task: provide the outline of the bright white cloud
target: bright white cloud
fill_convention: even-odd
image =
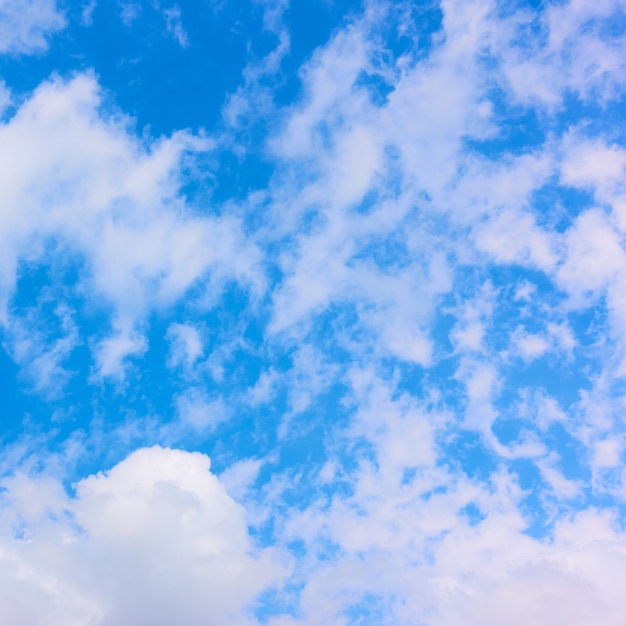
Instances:
[[[464,624],[561,624],[563,619],[582,626],[599,614],[608,626],[617,626],[626,607],[615,574],[626,572],[626,537],[613,513],[593,509],[557,518],[553,538],[535,539],[526,532],[532,520],[519,512],[525,493],[509,473],[496,469],[486,483],[468,479],[465,475],[438,464],[431,430],[449,419],[432,411],[426,415],[404,398],[395,401],[370,375],[359,374],[353,380],[362,407],[350,440],[361,434],[374,444],[374,456],[365,453],[350,476],[332,471],[332,480],[349,481],[351,489],[317,501],[304,511],[290,511],[285,520],[285,540],[304,540],[307,549],[294,576],[303,584],[300,619],[279,618],[271,624],[320,626],[342,615],[365,610],[381,624],[460,626]],[[538,465],[556,496],[569,499],[579,492],[580,482],[566,480],[557,468],[558,460],[548,454]],[[320,479],[326,483],[330,477],[320,475]]]
[[[591,513],[572,522],[559,525],[553,545],[546,545],[520,534],[514,517],[499,515],[475,528],[467,527],[460,518],[456,518],[456,527],[433,541],[430,552],[432,564],[411,564],[411,551],[408,545],[405,559],[395,558],[404,551],[399,547],[392,553],[383,549],[361,552],[361,556],[347,556],[313,574],[304,593],[307,624],[320,625],[331,616],[354,607],[369,607],[379,616],[377,623],[410,625],[424,623],[440,626],[460,626],[464,624],[496,625],[505,622],[521,626],[531,621],[553,626],[561,625],[563,620],[582,626],[602,615],[603,624],[615,626],[619,625],[624,607],[614,573],[624,571],[624,537],[602,516]],[[333,588],[326,581],[343,580],[343,586]],[[379,528],[360,529],[360,537]],[[294,620],[276,623],[297,624],[303,622]]]
[[[88,271],[82,278],[86,290],[115,308],[114,334],[97,349],[97,361],[100,374],[122,376],[125,355],[140,354],[146,346],[135,325],[150,308],[171,304],[199,280],[211,278],[211,289],[218,289],[224,280],[241,280],[256,289],[262,285],[256,249],[246,242],[236,218],[195,217],[187,213],[184,199],[178,192],[180,163],[190,151],[207,150],[209,142],[182,132],[144,147],[128,129],[129,120],[101,110],[101,94],[93,76],[80,75],[67,82],[55,79],[42,85],[0,129],[0,153],[2,194],[0,220],[0,293],[5,314],[15,285],[17,266],[20,260],[55,262],[54,253],[46,259],[44,246],[54,241],[56,254],[77,253],[83,256]]]
[[[201,454],[154,447],[137,451],[109,471],[85,478],[75,485],[75,496],[67,496],[57,480],[19,475],[3,480],[0,549],[0,617],[3,623],[17,626],[50,623],[68,625],[123,626],[129,623],[171,624],[182,620],[187,624],[243,625],[254,623],[248,616],[248,606],[262,590],[279,582],[287,570],[270,551],[255,551],[248,536],[242,508],[231,499],[218,479],[209,470],[209,459]]]

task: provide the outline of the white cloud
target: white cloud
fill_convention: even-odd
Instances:
[[[509,353],[529,361],[562,349],[570,359],[581,343],[566,318],[569,310],[606,299],[613,336],[626,338],[626,279],[620,207],[625,158],[619,146],[581,140],[577,135],[493,160],[467,153],[468,141],[499,137],[497,108],[488,101],[498,84],[513,103],[553,111],[569,89],[587,98],[596,89],[608,98],[623,69],[621,38],[603,43],[597,22],[610,14],[610,4],[570,2],[548,8],[546,18],[532,24],[523,10],[506,19],[493,1],[444,1],[443,29],[424,58],[391,59],[383,69],[375,34],[380,14],[372,10],[317,51],[301,73],[305,97],[288,110],[269,148],[279,163],[269,190],[261,192],[269,226],[251,236],[260,244],[284,244],[277,258],[282,280],[272,295],[267,345],[286,344],[293,363],[287,374],[269,366],[245,398],[253,407],[273,400],[283,385],[288,408],[277,434],[304,437],[295,419],[335,383],[349,384],[350,423],[329,423],[323,471],[279,473],[258,491],[254,489],[263,460],[241,461],[221,477],[246,502],[267,499],[246,517],[209,474],[206,457],[156,449],[135,454],[108,473],[79,482],[76,498],[68,498],[56,482],[23,478],[8,483],[6,521],[17,534],[0,544],[6,621],[103,624],[201,622],[245,624],[240,608],[279,576],[279,568],[250,555],[244,519],[273,520],[279,543],[302,539],[307,544],[292,583],[302,590],[298,618],[279,617],[270,623],[324,625],[348,620],[349,608],[373,602],[381,611],[380,623],[399,625],[591,624],[601,614],[607,626],[621,625],[626,608],[619,582],[626,571],[626,539],[608,514],[592,510],[577,515],[550,510],[556,530],[542,541],[529,535],[523,491],[506,467],[513,458],[531,460],[543,481],[539,497],[564,501],[581,494],[580,483],[565,477],[558,457],[528,429],[510,446],[500,444],[491,427],[501,413],[500,391],[511,386]],[[234,279],[258,295],[264,288],[261,254],[235,217],[202,217],[190,210],[181,191],[181,165],[189,152],[211,149],[208,141],[185,133],[141,143],[120,116],[104,111],[93,77],[45,83],[0,129],[0,277],[7,311],[21,258],[48,263],[44,242],[55,239],[56,253],[78,252],[86,263],[80,289],[113,310],[110,335],[93,339],[97,370],[101,376],[123,376],[124,360],[148,350],[141,324],[151,312],[173,306],[194,287],[214,291],[203,302],[218,302],[221,284]],[[600,375],[572,408],[536,391],[519,410],[544,432],[558,421],[588,449],[595,491],[601,492],[603,476],[620,467],[623,443],[614,430],[624,407],[610,399],[614,372]],[[208,433],[233,410],[196,382],[174,400],[178,419],[159,431],[163,437]],[[561,184],[592,189],[599,207],[583,209],[560,233],[545,224],[535,207],[534,193],[558,179]],[[223,110],[233,127],[249,112],[251,95],[262,93],[261,112],[275,106],[258,85],[280,64],[289,42],[273,21],[280,43]],[[458,468],[462,457],[442,459],[442,449],[462,430],[478,431],[496,469],[485,467],[486,479],[471,479]],[[168,329],[170,367],[190,370],[206,353],[199,327],[175,322]],[[537,272],[570,298],[566,305],[541,309],[542,294],[535,284],[520,278],[496,291],[486,279],[494,266]],[[325,484],[308,505],[286,508],[279,495],[314,475]],[[315,328],[316,316],[327,316],[339,349],[348,349],[350,366],[334,363]],[[391,90],[384,103],[375,103],[358,81],[364,70],[383,72]],[[202,365],[220,383],[228,374],[225,355],[244,340],[228,338]],[[438,354],[433,321],[451,313],[453,354]],[[444,358],[455,359],[450,379],[437,390],[435,369],[418,379],[410,363],[427,370]],[[171,35],[186,46],[178,7],[164,11]],[[513,301],[518,317],[499,328],[494,310]],[[543,34],[520,47],[511,43],[534,26]],[[510,339],[509,352],[492,347],[498,334]],[[546,324],[530,332],[530,315]]]
[[[275,395],[280,378],[280,376],[276,370],[270,369],[271,370],[262,372],[254,386],[249,389],[247,395],[247,401],[251,406],[256,407],[260,405],[265,404],[271,401]]]
[[[498,263],[518,263],[522,265],[535,266],[548,273],[558,260],[554,250],[554,238],[536,226],[534,216],[518,211],[502,211],[499,215],[489,220],[477,229],[477,244],[478,248],[490,253]]]
[[[356,96],[353,90],[353,84],[363,66],[367,64],[366,50],[367,46],[362,33],[358,28],[352,28],[345,32],[339,32],[331,42],[316,52],[302,73],[307,95],[305,104],[292,112],[281,135],[275,139],[272,146],[279,157],[304,157],[322,147],[317,124],[323,117],[328,122],[337,122],[336,114],[341,105],[350,105],[350,100]]]
[[[503,71],[512,93],[522,104],[544,106],[551,110],[561,106],[565,91],[569,90],[577,92],[583,100],[595,96],[600,99],[608,99],[615,96],[624,83],[624,53],[626,46],[626,38],[618,29],[612,34],[606,28],[624,8],[621,0],[605,0],[595,3],[572,1],[548,5],[545,11],[534,16],[528,12],[519,12],[515,21],[494,20],[493,26],[501,32],[492,34],[500,39],[498,52],[501,57]],[[537,37],[526,41],[524,46],[517,47],[508,45],[502,39],[506,37],[524,37],[529,25],[544,33],[546,38]]]
[[[181,133],[143,145],[129,130],[129,121],[116,114],[102,110],[100,89],[91,75],[79,75],[66,83],[58,78],[42,84],[9,121],[0,126],[0,153],[2,194],[0,220],[0,299],[6,321],[6,309],[15,285],[17,263],[26,256],[31,262],[48,263],[69,251],[84,257],[86,272],[81,276],[83,289],[114,308],[112,336],[97,349],[101,375],[123,375],[122,361],[127,354],[139,353],[145,348],[137,324],[148,310],[173,303],[198,281],[211,279],[211,289],[218,291],[225,280],[241,280],[256,289],[264,283],[257,266],[260,254],[245,239],[237,219],[192,216],[179,192],[181,163],[192,152],[210,148],[208,140]],[[52,253],[44,254],[45,243],[55,241]]]
[[[445,422],[446,417],[435,412],[426,413],[421,406],[407,394],[394,399],[390,386],[377,379],[371,372],[352,372],[350,376],[358,409],[349,430],[350,438],[366,437],[374,446],[376,450],[379,470],[383,476],[388,475],[398,477],[405,469],[429,467],[435,463],[437,455],[434,437],[436,429]]]
[[[173,368],[181,366],[187,368],[192,367],[197,360],[202,357],[204,351],[203,340],[198,330],[194,326],[187,324],[174,323],[169,326],[165,337],[170,341],[170,354],[168,358],[168,366]]]
[[[528,281],[522,281],[517,287],[514,296],[515,300],[519,300],[527,302],[531,300],[537,289],[536,286]]]
[[[463,415],[463,429],[475,431],[481,435],[481,445],[485,446],[489,453],[499,460],[532,459],[542,458],[547,452],[546,445],[531,431],[522,430],[514,442],[502,444],[492,428],[494,423],[502,413],[501,392],[506,388],[506,370],[502,365],[502,359],[508,355],[504,352],[499,354],[474,355],[462,357],[454,377],[464,385],[466,400],[463,407],[457,410]],[[517,408],[523,411],[528,410],[523,405]]]
[[[617,438],[607,438],[595,442],[594,447],[592,463],[593,467],[598,469],[603,468],[616,467],[620,465],[621,459],[621,454],[623,449],[623,445],[621,440]]]
[[[573,350],[578,344],[576,337],[569,324],[565,321],[560,323],[547,323],[547,331],[561,349],[571,356]]]
[[[462,328],[456,327],[453,330],[451,334],[451,338],[459,351],[480,351],[485,333],[485,326],[480,322],[473,322]]]
[[[537,466],[541,473],[542,477],[552,491],[553,495],[560,499],[569,499],[574,498],[580,494],[584,485],[583,481],[567,479],[559,467],[561,460],[558,454],[553,452],[540,459],[536,460]]]
[[[568,416],[559,405],[557,401],[553,398],[540,395],[538,401],[536,420],[538,426],[545,431],[555,422],[566,423]]]
[[[518,327],[513,333],[511,338],[514,349],[524,360],[531,361],[541,357],[551,348],[551,344],[546,337],[541,334],[531,333],[522,327]]]
[[[62,13],[58,8],[55,0],[1,0],[0,5],[0,53],[19,54],[30,54],[45,51],[48,47],[49,38],[55,33],[63,29],[66,25],[66,21]]]
[[[256,59],[248,62],[242,73],[243,83],[235,92],[227,96],[222,112],[223,118],[231,129],[236,128],[254,121],[267,120],[276,110],[273,91],[268,83],[280,75],[281,64],[285,56],[289,53],[291,40],[289,30],[285,23],[284,16],[289,7],[289,0],[258,0],[256,4],[260,5],[263,10],[263,28],[275,35],[277,39],[276,46],[259,60]],[[241,150],[242,146],[237,146],[236,141],[230,137],[229,142],[233,142],[235,149]]]
[[[221,399],[211,399],[202,389],[196,388],[190,388],[182,394],[178,396],[176,401],[179,420],[183,427],[190,427],[195,430],[202,431],[214,429],[216,425],[228,418],[229,414],[229,410]]]
[[[585,303],[585,296],[598,294],[604,290],[622,274],[626,265],[626,254],[621,244],[621,237],[611,226],[604,214],[599,209],[590,209],[579,215],[571,229],[566,233],[566,255],[557,275],[560,284],[565,287],[572,296],[575,303]]]
[[[370,466],[361,465],[352,496],[334,498],[330,506],[317,505],[290,518],[285,531],[287,540],[304,539],[313,560],[302,566],[301,619],[277,619],[273,624],[320,626],[346,614],[351,608],[372,609],[378,623],[411,626],[422,623],[443,626],[516,624],[538,623],[556,626],[566,622],[584,626],[602,616],[602,624],[619,626],[626,606],[616,574],[626,572],[626,538],[611,513],[590,510],[556,520],[553,540],[538,540],[525,533],[527,523],[517,511],[522,493],[505,473],[493,475],[489,491],[472,482],[432,472],[418,472],[411,482],[395,488]],[[566,498],[574,494],[576,487],[555,476],[550,476]],[[481,514],[477,520],[469,519],[465,509],[469,503]],[[317,561],[314,556],[330,547],[334,547],[327,558]]]
[[[97,376],[117,378],[121,380],[124,376],[124,365],[126,360],[131,357],[140,357],[147,351],[147,343],[144,337],[136,333],[131,332],[120,332],[115,335],[102,340],[98,345],[95,351],[96,372]]]
[[[209,459],[204,455],[154,447],[137,451],[107,472],[91,476],[75,484],[75,496],[68,497],[57,480],[19,475],[4,480],[0,516],[0,620],[5,624],[30,626],[52,622],[61,625],[125,626],[129,623],[172,624],[183,620],[186,624],[251,625],[247,607],[263,589],[278,583],[287,570],[270,551],[255,551],[248,536],[243,509],[232,500],[216,477],[209,472]]]
[[[353,204],[361,200],[371,185],[373,176],[381,165],[381,146],[377,144],[376,140],[367,129],[358,127],[351,130],[341,138],[336,149],[337,154],[336,159],[338,167],[331,176],[331,187],[330,192],[338,205]]]
[[[587,189],[592,191],[597,202],[606,207],[610,207],[613,225],[622,232],[626,232],[626,186],[624,182],[624,175],[626,171],[626,150],[615,144],[608,144],[600,139],[591,140],[573,132],[565,137],[563,144],[564,155],[561,170],[561,179],[563,183],[575,188]]]
[[[5,334],[6,339],[3,346],[33,384],[35,390],[50,398],[57,397],[62,394],[64,386],[70,376],[63,364],[80,342],[79,334],[75,319],[75,312],[63,303],[55,303],[51,294],[45,294],[40,299],[37,306],[19,315],[15,314],[11,315],[9,324]],[[42,314],[42,309],[47,306],[52,308],[51,316],[44,323],[39,319]]]
[[[231,497],[238,501],[242,501],[251,489],[258,476],[263,465],[263,461],[256,459],[243,459],[228,468],[220,474],[219,479],[226,489]]]
[[[570,134],[564,141],[565,157],[561,169],[561,179],[565,184],[580,188],[588,187],[601,189],[608,184],[613,185],[622,178],[626,169],[626,151],[616,146],[608,146],[599,141],[585,141]]]
[[[437,555],[435,568],[451,582],[436,595],[438,615],[432,623],[450,625],[478,623],[488,626],[505,622],[514,625],[535,622],[551,626],[564,623],[582,625],[594,622],[600,614],[604,625],[610,626],[619,624],[624,607],[614,576],[616,571],[622,572],[626,566],[624,536],[612,527],[614,522],[605,515],[590,511],[571,520],[558,523],[553,544],[545,544],[521,535],[503,519],[482,524],[476,530],[458,535],[454,533],[444,539]],[[448,578],[450,570],[458,572]]]

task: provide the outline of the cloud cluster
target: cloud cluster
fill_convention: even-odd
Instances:
[[[0,617],[3,623],[21,626],[50,623],[119,626],[131,623],[169,624],[183,620],[187,624],[251,624],[245,609],[260,591],[279,582],[286,572],[285,565],[269,550],[255,551],[247,533],[243,509],[228,496],[223,486],[209,470],[209,458],[200,454],[154,447],[138,450],[107,472],[90,476],[73,485],[74,495],[68,496],[59,482],[51,478],[18,474],[4,479],[0,515],[0,576],[2,581]]]
[[[50,78],[20,103],[0,125],[0,295],[4,346],[38,392],[53,400],[73,375],[87,388],[107,377],[124,378],[128,360],[161,372],[161,378],[131,378],[138,389],[115,398],[120,413],[137,409],[136,397],[168,396],[165,404],[111,431],[82,434],[86,446],[134,427],[142,447],[109,471],[78,480],[69,496],[57,478],[21,468],[6,475],[0,495],[0,621],[20,626],[46,623],[121,626],[126,623],[312,626],[372,623],[441,626],[516,624],[622,624],[626,606],[619,586],[626,569],[626,538],[619,514],[626,497],[623,378],[626,373],[626,150],[621,133],[601,113],[622,105],[626,58],[625,3],[609,0],[508,7],[491,0],[443,0],[428,31],[411,3],[368,3],[362,12],[341,24],[298,70],[299,96],[281,106],[275,85],[291,51],[286,3],[263,3],[264,31],[277,38],[260,61],[247,64],[240,88],[225,98],[222,131],[213,137],[182,131],[166,137],[139,136],[131,121],[111,107],[92,73]],[[251,169],[271,166],[269,182],[242,198],[192,203],[185,191],[235,154],[243,170],[262,153]],[[210,473],[207,456],[146,445],[155,441],[214,447],[224,470],[220,480]],[[19,296],[30,272],[43,267],[60,277],[26,306]],[[188,13],[175,5],[164,12],[170,35],[192,50],[180,18]],[[89,372],[72,373],[63,364],[82,341],[90,350]],[[81,322],[96,309],[107,322],[90,336]],[[292,571],[275,554],[292,554]],[[248,153],[250,136],[266,142]]]
[[[169,138],[141,140],[132,132],[129,121],[116,112],[106,110],[95,77],[84,73],[69,80],[55,78],[41,85],[0,128],[0,160],[3,164],[0,182],[3,188],[0,218],[0,304],[5,325],[10,326],[10,301],[20,274],[31,265],[77,262],[85,268],[80,277],[83,293],[114,309],[112,334],[99,342],[95,350],[96,371],[103,376],[123,376],[122,362],[127,355],[142,354],[147,344],[137,325],[149,311],[173,304],[192,286],[203,280],[207,290],[218,292],[225,281],[237,281],[256,290],[261,288],[263,280],[256,266],[259,256],[253,245],[245,240],[237,217],[203,215],[188,206],[180,189],[186,154],[210,149],[209,140],[181,132]]]
[[[395,400],[392,389],[368,372],[354,372],[353,381],[359,409],[351,429],[340,443],[349,448],[362,441],[355,455],[356,468],[348,472],[344,447],[335,444],[333,458],[319,471],[299,480],[314,481],[319,487],[317,500],[304,510],[288,510],[281,518],[281,535],[286,543],[300,542],[304,549],[293,577],[302,587],[298,617],[279,617],[269,623],[282,626],[360,623],[359,618],[382,624],[457,626],[464,624],[536,623],[556,625],[566,621],[583,626],[601,614],[603,624],[619,625],[625,606],[615,574],[626,569],[626,536],[615,511],[591,507],[557,514],[550,534],[539,537],[532,530],[532,512],[525,503],[530,494],[500,463],[485,482],[478,473],[471,477],[457,466],[463,455],[445,455],[434,437],[454,416],[405,395]],[[257,506],[265,504],[278,485],[274,484]],[[285,483],[283,491],[294,487]]]

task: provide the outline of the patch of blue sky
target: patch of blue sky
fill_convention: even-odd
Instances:
[[[469,502],[461,511],[463,515],[467,516],[468,519],[471,526],[476,526],[487,517],[475,503]]]
[[[283,85],[278,88],[277,93],[282,103],[293,101],[301,92],[302,83],[298,74],[300,69],[318,48],[327,43],[334,33],[350,24],[352,20],[360,15],[363,5],[362,0],[343,0],[339,2],[325,3],[312,3],[305,0],[297,0],[288,5],[283,19],[290,36],[289,54],[285,58],[283,63],[285,80]]]
[[[238,3],[224,3],[224,10],[218,11],[209,3],[186,3],[181,12],[182,26],[187,34],[188,47],[168,36],[163,10],[156,5],[142,4],[133,20],[126,24],[120,11],[107,4],[96,5],[91,25],[75,29],[67,41],[55,42],[49,62],[59,64],[59,59],[77,55],[82,62],[82,68],[93,68],[104,86],[115,94],[115,103],[135,118],[140,129],[148,126],[154,135],[168,134],[181,128],[197,129],[214,126],[219,121],[225,93],[233,92],[239,84],[241,72],[247,62],[249,42],[244,32],[249,28],[260,34],[255,43],[261,54],[272,46],[270,36],[261,30],[262,12],[261,6],[249,5],[245,11]]]
[[[550,230],[560,233],[565,232],[582,212],[596,205],[594,198],[588,190],[559,185],[557,180],[553,180],[547,185],[535,191],[530,202],[538,224]]]
[[[257,620],[262,624],[268,624],[272,618],[288,615],[297,620],[298,614],[298,597],[304,586],[304,583],[299,585],[290,585],[289,588],[282,588],[279,590],[269,590],[262,593],[258,598],[252,610]],[[297,549],[293,552],[297,553]]]
[[[366,625],[374,620],[382,621],[389,612],[389,607],[391,603],[389,599],[383,596],[376,596],[372,594],[364,594],[355,602],[344,610],[344,614],[348,623],[352,626]]]
[[[519,509],[524,518],[525,523],[524,534],[539,539],[549,539],[554,521],[554,516],[552,510],[544,505],[544,496],[546,485],[539,470],[533,462],[526,459],[514,460],[511,466],[511,473],[516,479],[522,491],[522,496],[520,500]]]
[[[569,480],[575,480],[582,479],[586,481],[590,480],[590,472],[588,464],[588,453],[582,443],[570,434],[564,424],[558,423],[553,423],[545,433],[543,439],[550,449],[555,451],[558,455],[558,459],[557,463],[562,472],[564,477]]]
[[[497,469],[499,465],[499,460],[485,444],[479,433],[467,430],[460,429],[455,432],[454,430],[443,435],[440,443],[441,457],[439,463],[452,469],[460,468],[469,478],[481,480],[488,482],[491,476]]]

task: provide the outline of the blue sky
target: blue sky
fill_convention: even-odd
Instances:
[[[0,424],[0,623],[15,626],[57,625],[348,626],[622,625],[626,610],[626,449],[626,4],[621,0],[498,3],[490,0],[427,2],[244,1],[6,0],[0,4]]]

